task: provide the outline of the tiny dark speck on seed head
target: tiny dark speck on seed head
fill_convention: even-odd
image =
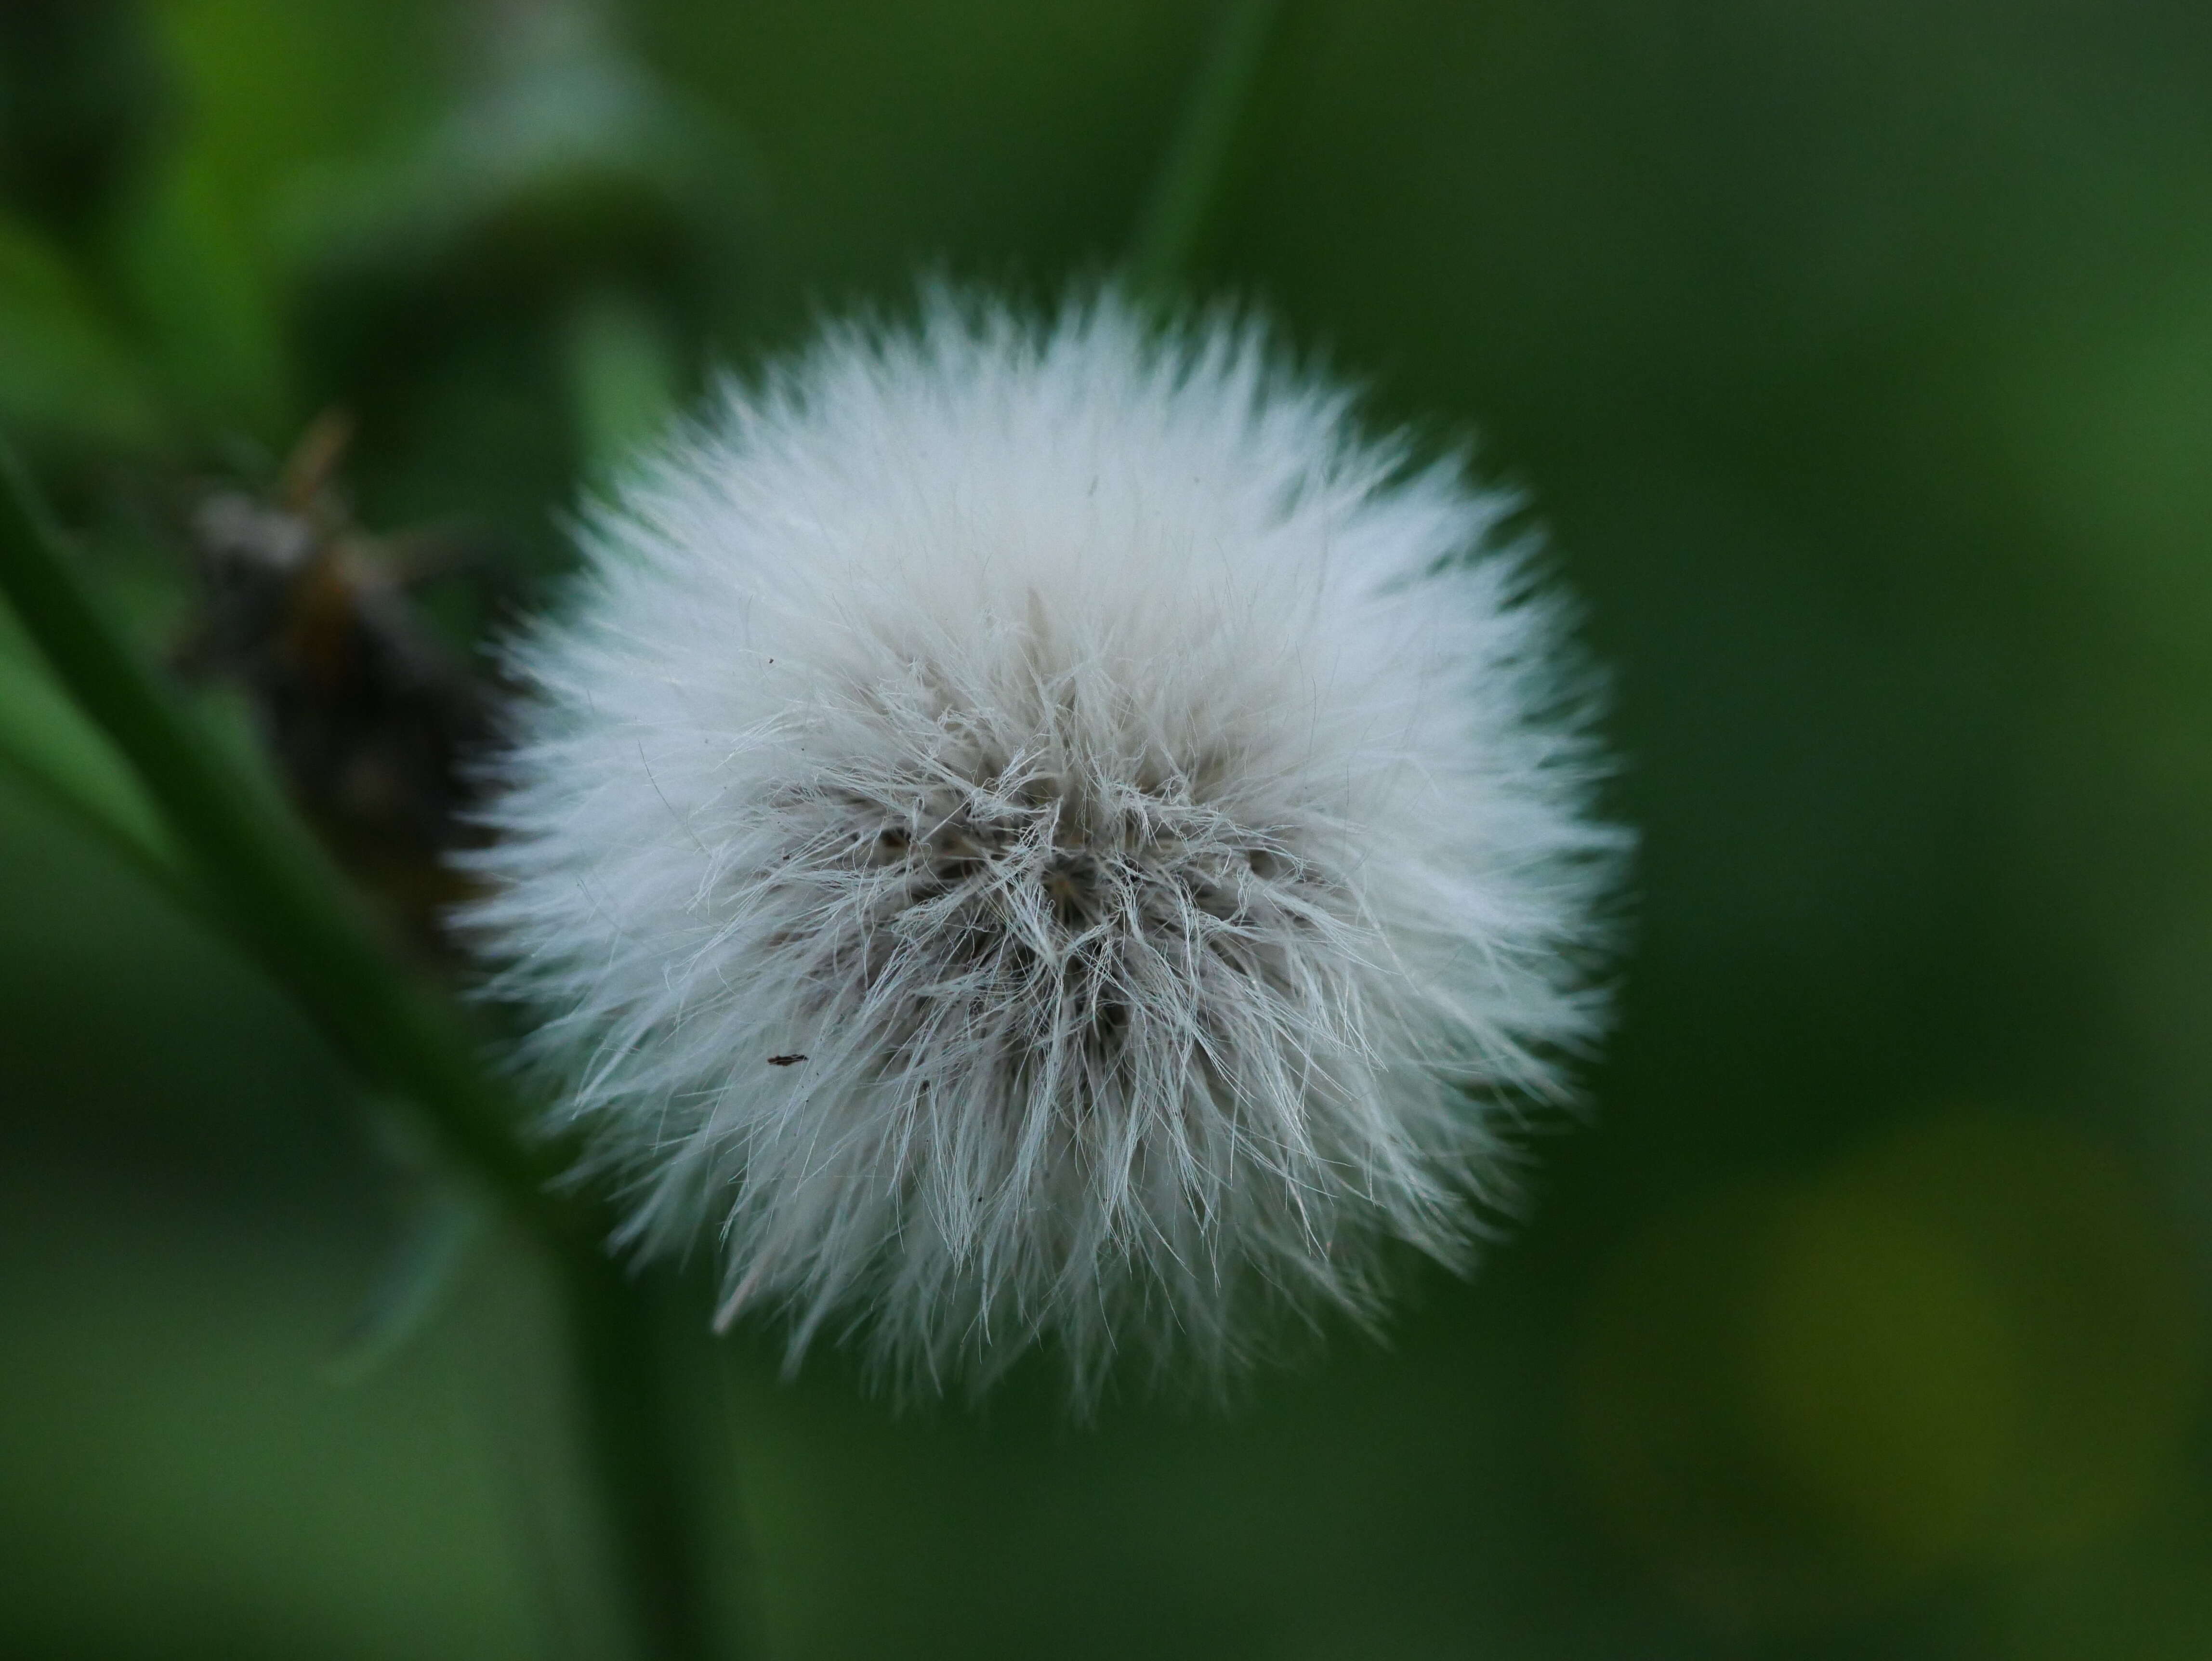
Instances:
[[[768,1063],[772,1066],[780,1067],[789,1067],[804,1062],[809,1058],[804,1054],[793,1053],[774,1056],[768,1058]]]

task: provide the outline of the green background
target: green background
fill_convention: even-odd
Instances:
[[[1347,1333],[1222,1407],[1127,1396],[1073,1427],[1042,1368],[982,1404],[896,1414],[830,1354],[782,1383],[773,1331],[742,1330],[720,1349],[751,1561],[731,1556],[780,1657],[1814,1658],[2196,1658],[2212,1652],[2212,1445],[2205,1415],[2212,1108],[2212,10],[2079,0],[1294,0],[1202,257],[1202,289],[1261,302],[1298,348],[1366,385],[1376,421],[1479,442],[1486,472],[1528,490],[1613,681],[1614,810],[1643,833],[1617,1036],[1588,1079],[1590,1123],[1541,1147],[1531,1216],[1470,1283],[1418,1269],[1385,1343]],[[1043,296],[1119,257],[1207,37],[1212,7],[1149,0],[645,0],[596,13],[544,0],[20,0],[0,12],[0,417],[87,539],[103,580],[157,650],[185,604],[184,569],[156,507],[191,479],[264,477],[314,412],[338,404],[360,422],[350,473],[366,524],[470,523],[540,577],[560,568],[562,515],[674,401],[799,339],[820,312],[909,300],[917,270]],[[0,1652],[27,1658],[595,1655],[605,1623],[572,1496],[547,1296],[525,1250],[488,1237],[426,1330],[362,1380],[333,1366],[389,1246],[401,1198],[337,1066],[274,989],[31,793],[0,779]],[[96,770],[12,636],[0,645],[0,717]]]

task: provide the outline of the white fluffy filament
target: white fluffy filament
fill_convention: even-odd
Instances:
[[[793,1362],[827,1323],[908,1384],[990,1376],[1035,1342],[1057,1346],[1086,1397],[1121,1346],[1221,1373],[1293,1312],[1376,1310],[1384,1240],[1460,1264],[1504,1187],[1513,1104],[1561,1094],[1557,1058],[1591,1037],[1602,1010],[1586,978],[1621,834],[1587,813],[1598,762],[1575,678],[1562,669],[1561,617],[1514,553],[1489,551],[1507,502],[1358,435],[1341,392],[1282,368],[1253,326],[1151,326],[1109,295],[1032,327],[985,303],[935,298],[916,327],[840,331],[644,465],[592,526],[573,603],[513,651],[531,699],[491,816],[501,839],[477,861],[491,890],[464,920],[502,968],[495,989],[544,1013],[530,1050],[565,1080],[564,1104],[634,1193],[636,1244],[677,1250],[717,1230],[726,1257],[726,1317],[757,1302],[790,1312]]]

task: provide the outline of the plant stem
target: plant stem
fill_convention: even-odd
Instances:
[[[603,1254],[589,1259],[572,1256],[563,1265],[577,1352],[586,1453],[616,1541],[617,1567],[647,1654],[657,1658],[688,1658],[752,1649],[750,1632],[716,1633],[740,1614],[730,1585],[748,1566],[714,1561],[703,1482],[726,1480],[713,1437],[698,1444],[679,1389],[678,1358],[669,1352],[673,1334],[656,1293],[665,1289],[654,1275],[629,1275]],[[718,1606],[734,1618],[723,1622],[714,1618]],[[723,1582],[721,1598],[709,1590],[715,1581]]]
[[[1126,277],[1132,292],[1146,298],[1163,299],[1190,275],[1233,156],[1240,124],[1247,112],[1283,9],[1283,0],[1230,0],[1205,64],[1184,105],[1177,127],[1132,239]]]
[[[464,1025],[391,962],[319,851],[248,782],[234,777],[121,637],[76,574],[13,453],[0,449],[0,587],[55,674],[136,773],[240,943],[287,987],[348,1060],[368,1079],[416,1102],[452,1154],[522,1214],[550,1223],[547,1170],[514,1137],[516,1108],[484,1074]]]
[[[649,1313],[603,1250],[609,1221],[599,1208],[550,1192],[560,1165],[521,1141],[521,1106],[487,1074],[467,1025],[389,958],[330,862],[252,781],[239,777],[203,740],[173,699],[139,660],[82,582],[15,455],[0,445],[0,588],[59,680],[135,772],[191,867],[184,875],[225,931],[281,983],[362,1077],[415,1103],[449,1159],[491,1189],[554,1251],[572,1322],[593,1477],[616,1539],[642,1653],[659,1661],[690,1661],[707,1654],[707,1625],[684,1454],[674,1432]]]
[[[137,830],[58,769],[47,764],[36,752],[11,745],[0,735],[0,769],[54,813],[101,845],[185,913],[223,931],[228,927],[190,873],[181,867],[171,850],[149,843]],[[0,684],[0,698],[10,690]]]

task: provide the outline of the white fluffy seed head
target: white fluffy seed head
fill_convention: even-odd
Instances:
[[[501,969],[494,989],[541,1013],[528,1051],[562,1079],[562,1116],[592,1130],[597,1160],[629,1183],[634,1244],[677,1251],[714,1232],[726,1258],[726,1315],[758,1304],[789,1313],[793,1361],[824,1328],[854,1339],[902,1384],[985,1379],[1036,1342],[1060,1349],[1084,1398],[1121,1348],[1219,1376],[1296,1316],[1376,1311],[1384,1243],[1400,1240],[1456,1265],[1507,1192],[1508,1130],[1528,1104],[1563,1095],[1559,1059],[1592,1037],[1602,1011],[1587,977],[1621,833],[1592,821],[1586,689],[1563,665],[1560,611],[1494,534],[1510,502],[1354,430],[1345,392],[1284,367],[1258,326],[1221,319],[1160,329],[1109,295],[1034,326],[984,301],[933,296],[915,326],[842,328],[662,449],[591,522],[571,603],[513,650],[530,699],[490,816],[501,838],[474,862],[492,886],[463,921]]]

